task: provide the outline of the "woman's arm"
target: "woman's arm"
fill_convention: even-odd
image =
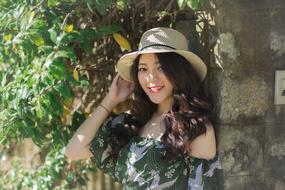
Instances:
[[[89,149],[91,141],[95,136],[98,130],[102,124],[109,114],[107,110],[111,111],[113,108],[121,102],[126,100],[129,97],[133,90],[133,84],[123,79],[117,75],[114,79],[109,90],[108,94],[101,103],[103,106],[98,106],[91,116],[86,120],[83,123],[77,130],[69,142],[65,149],[65,153],[69,160],[77,160],[87,158],[93,155],[92,154]]]
[[[94,112],[93,111],[92,116],[85,120],[82,124],[77,130],[73,136],[70,140],[67,146],[66,145],[65,153],[69,160],[76,160],[80,159],[89,158],[92,154],[89,149],[90,143],[94,137],[100,127],[109,114],[103,107],[99,106],[98,106]],[[112,110],[115,105],[115,103],[111,100],[109,96],[107,95],[103,101],[101,102],[101,106],[102,105],[109,110]]]
[[[216,144],[215,135],[213,127],[207,127],[206,133],[199,136],[192,141],[188,146],[190,153],[191,156],[195,157],[209,160],[214,158],[216,154]]]

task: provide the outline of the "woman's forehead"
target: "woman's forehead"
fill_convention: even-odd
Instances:
[[[159,64],[159,61],[157,55],[153,53],[149,53],[145,54],[141,54],[139,60],[139,65],[143,65],[154,64]]]

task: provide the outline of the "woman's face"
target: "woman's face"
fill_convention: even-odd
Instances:
[[[146,54],[142,54],[139,59],[138,68],[138,79],[141,86],[144,91],[148,96],[152,102],[156,104],[160,104],[168,101],[171,100],[173,91],[173,87],[172,85],[165,75],[161,67],[157,57],[156,54],[150,53]]]

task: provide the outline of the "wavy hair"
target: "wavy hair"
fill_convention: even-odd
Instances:
[[[210,118],[211,112],[210,104],[204,100],[203,92],[201,87],[201,83],[199,77],[190,63],[182,56],[172,52],[167,53],[157,53],[158,60],[164,73],[173,86],[173,105],[171,110],[166,114],[165,121],[166,130],[161,139],[161,143],[165,145],[165,150],[164,159],[170,159],[172,158],[177,159],[182,158],[182,155],[189,154],[187,144],[202,134],[206,133],[207,127],[211,127],[212,123]],[[134,62],[131,69],[131,75],[134,81],[134,95],[133,106],[131,110],[131,114],[126,117],[122,126],[111,129],[112,133],[113,149],[110,155],[116,158],[121,148],[128,143],[131,138],[139,134],[139,132],[157,110],[157,105],[151,101],[140,85],[137,75],[138,73],[138,69],[139,55]]]

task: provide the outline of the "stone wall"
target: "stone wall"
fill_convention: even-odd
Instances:
[[[208,11],[213,16],[218,34],[217,55],[216,59],[212,59],[208,78],[211,88],[210,93],[213,98],[219,121],[219,149],[224,169],[225,181],[225,190],[285,190],[285,105],[274,105],[274,86],[275,70],[285,70],[285,0],[217,0],[212,1]],[[223,71],[217,67],[217,61],[223,65]]]

